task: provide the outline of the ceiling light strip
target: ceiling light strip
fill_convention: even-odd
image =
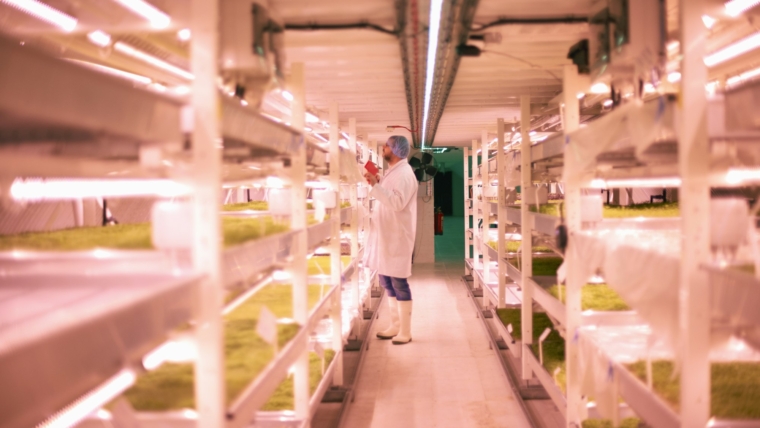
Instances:
[[[760,4],[760,0],[732,0],[725,3],[724,7],[727,14],[732,17],[736,17],[740,15],[747,10],[756,6]]]
[[[78,22],[77,19],[58,10],[44,3],[34,0],[0,0],[1,2],[14,8],[58,27],[67,32],[72,32],[76,27]]]
[[[424,105],[423,120],[421,138],[420,142],[423,149],[425,148],[425,143],[430,104],[432,93],[432,89],[435,72],[436,57],[438,45],[443,0],[431,0],[430,21],[428,36],[427,69],[426,75]]]
[[[714,52],[705,57],[704,62],[709,68],[719,64],[756,49],[760,47],[760,31]]]
[[[167,28],[171,22],[170,16],[148,3],[142,0],[114,0],[114,1],[136,14],[144,18],[149,21],[152,27],[159,29]]]
[[[150,64],[156,67],[169,72],[183,78],[190,80],[194,80],[194,75],[186,70],[176,66],[138,49],[130,45],[123,42],[116,42],[114,45],[114,49],[119,52]]]

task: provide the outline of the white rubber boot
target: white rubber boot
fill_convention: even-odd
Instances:
[[[412,300],[409,301],[398,301],[398,307],[400,323],[400,329],[398,334],[393,339],[392,344],[405,344],[412,341],[411,332]]]
[[[389,312],[391,323],[389,327],[382,331],[377,333],[377,337],[380,339],[385,340],[391,339],[397,335],[399,331],[400,327],[398,307],[396,298],[394,297],[387,296],[388,302]]]

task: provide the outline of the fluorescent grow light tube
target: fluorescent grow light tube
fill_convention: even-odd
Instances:
[[[129,80],[141,84],[147,85],[153,82],[148,77],[128,72],[114,68],[86,61],[73,59],[69,59],[70,62],[73,62],[94,70],[117,77]]]
[[[77,19],[54,8],[44,3],[34,0],[0,0],[3,3],[18,10],[33,16],[41,20],[49,23],[67,32],[72,32],[76,27],[78,22]]]
[[[17,179],[11,184],[10,193],[12,198],[17,201],[30,202],[48,200],[66,200],[111,197],[128,197],[145,196],[176,197],[188,195],[193,191],[189,186],[169,180],[161,179],[138,180],[118,179],[95,179],[91,180],[85,179]]]
[[[114,49],[128,56],[138,59],[154,66],[183,78],[190,80],[194,80],[194,75],[186,70],[176,66],[138,49],[130,45],[123,42],[116,42],[114,45]]]
[[[66,428],[75,426],[89,415],[111,401],[116,397],[133,385],[136,379],[136,375],[132,370],[124,369],[99,387],[59,413],[38,426],[38,428]]]
[[[170,16],[148,3],[142,0],[114,0],[114,1],[136,14],[144,18],[150,22],[151,26],[158,29],[162,29],[168,27],[171,22]]]
[[[427,63],[425,89],[424,101],[423,122],[420,144],[424,150],[430,104],[432,93],[432,88],[435,72],[436,59],[442,10],[443,0],[431,0],[428,39]]]
[[[704,62],[709,68],[719,64],[756,49],[760,46],[760,31],[714,52],[705,57]]]
[[[94,44],[101,47],[106,47],[110,45],[112,40],[110,35],[100,30],[96,30],[91,32],[87,34],[88,39]]]
[[[680,187],[682,181],[680,177],[659,177],[655,178],[618,179],[596,179],[592,180],[590,187],[599,189],[610,188],[630,188],[653,187]]]
[[[724,7],[725,7],[726,14],[732,17],[736,17],[740,15],[747,10],[759,4],[760,4],[760,0],[732,0],[725,3]]]

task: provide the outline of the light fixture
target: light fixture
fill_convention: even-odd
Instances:
[[[190,87],[186,85],[179,85],[172,88],[173,93],[177,95],[186,95],[190,93]]]
[[[111,378],[103,384],[64,410],[39,425],[38,428],[65,428],[76,426],[89,415],[96,411],[111,401],[133,385],[136,379],[136,373],[129,369],[124,369]]]
[[[756,49],[760,46],[760,31],[714,52],[708,55],[704,58],[704,62],[709,68],[719,64],[741,55]]]
[[[591,182],[589,187],[598,189],[613,188],[630,188],[653,187],[666,187],[664,188],[680,187],[682,181],[680,177],[657,177],[659,178],[615,179],[593,179]]]
[[[708,15],[702,15],[702,19],[703,23],[707,29],[712,29],[712,28],[717,21],[718,20]]]
[[[732,0],[725,3],[724,7],[725,7],[726,14],[732,17],[736,17],[740,15],[747,10],[760,4],[760,0]]]
[[[171,340],[161,345],[144,356],[142,360],[143,368],[149,371],[154,370],[166,362],[175,363],[182,363],[191,362],[197,359],[197,348],[194,341],[188,339],[182,340]]]
[[[346,132],[342,131],[339,133],[347,140],[349,140],[350,139],[348,134]]]
[[[607,99],[602,103],[604,107],[610,107],[614,104],[613,103],[612,99]]]
[[[746,182],[753,181],[760,181],[760,169],[748,169],[744,168],[740,169],[732,168],[728,170],[725,180],[728,184],[733,185],[741,184]]]
[[[113,0],[117,3],[149,21],[152,27],[159,29],[167,28],[171,22],[170,16],[148,3],[142,0]]]
[[[329,140],[328,140],[317,133],[315,132],[312,134],[319,139],[326,143],[329,143]]]
[[[286,90],[282,90],[284,91],[281,91],[281,94],[284,99],[290,102],[294,101],[294,97],[292,93]]]
[[[44,3],[34,0],[0,0],[3,3],[18,10],[33,16],[41,20],[49,23],[67,32],[72,32],[76,27],[78,22],[77,19],[54,8]]]
[[[111,43],[111,36],[108,34],[100,30],[96,30],[91,32],[87,34],[88,39],[94,44],[101,47],[108,47]]]
[[[747,71],[735,76],[730,77],[726,81],[727,86],[734,86],[747,80],[760,76],[760,68],[757,68]]]
[[[309,123],[317,123],[319,122],[319,118],[315,115],[311,113],[307,112],[306,113],[306,122]]]
[[[183,29],[182,29],[177,32],[177,37],[180,41],[184,41],[185,42],[190,40],[191,36],[191,30],[187,28]]]
[[[596,94],[608,94],[610,91],[610,87],[606,84],[602,82],[598,82],[591,86],[590,91],[591,93]]]
[[[156,67],[169,72],[178,76],[192,81],[194,78],[193,74],[183,69],[158,58],[123,42],[116,42],[114,45],[114,49],[121,53],[143,61]]]
[[[152,83],[152,79],[145,76],[140,75],[124,71],[114,68],[105,66],[98,64],[80,60],[68,59],[69,62],[75,63],[97,71],[117,77],[126,79],[138,83],[146,85]]]
[[[188,186],[171,180],[161,179],[130,180],[125,179],[29,179],[17,179],[11,184],[10,193],[13,200],[27,202],[82,199],[109,197],[131,197],[144,196],[177,197],[192,194],[192,189]]]
[[[438,43],[443,0],[431,0],[428,37],[427,66],[424,99],[424,104],[422,130],[420,141],[421,147],[424,148],[425,144],[426,135],[430,104],[432,93],[432,88],[435,72],[436,60]]]
[[[585,93],[581,92],[578,92],[576,95],[577,98],[580,99],[584,98],[585,97]]]
[[[668,74],[667,77],[668,82],[673,83],[679,82],[681,79],[681,73],[677,71],[673,71]]]

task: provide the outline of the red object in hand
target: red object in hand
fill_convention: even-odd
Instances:
[[[370,159],[364,166],[367,171],[370,172],[373,176],[378,174],[379,173],[379,169]]]

